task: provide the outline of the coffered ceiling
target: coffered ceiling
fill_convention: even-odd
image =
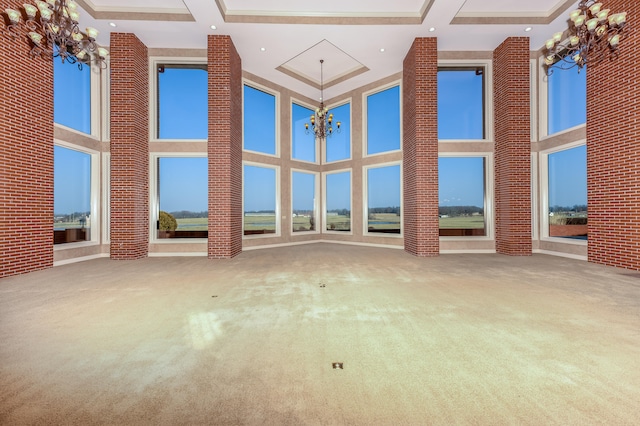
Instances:
[[[576,7],[578,0],[324,0],[320,2],[304,2],[294,0],[77,0],[83,10],[82,24],[97,27],[101,32],[98,41],[107,46],[110,31],[133,32],[150,48],[205,49],[207,34],[229,34],[241,57],[244,70],[312,98],[319,97],[320,59],[324,59],[325,98],[330,99],[354,88],[362,86],[401,71],[404,58],[415,37],[437,37],[439,51],[492,51],[506,38],[512,36],[530,36],[532,50],[538,50],[553,33],[565,29],[568,12]]]

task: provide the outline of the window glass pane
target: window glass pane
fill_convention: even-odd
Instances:
[[[578,74],[578,67],[566,70],[556,69],[548,78],[548,134],[552,134],[586,123],[586,76],[587,72],[586,68],[582,69]]]
[[[90,240],[91,220],[91,158],[89,154],[58,146],[54,146],[54,244],[59,244]]]
[[[485,162],[484,157],[439,157],[438,162],[439,190],[439,236],[486,236],[484,215],[485,195]]]
[[[158,238],[207,238],[208,232],[208,163],[207,158],[199,157],[164,157],[158,159],[158,189],[159,209]]]
[[[372,168],[367,169],[367,206],[368,232],[400,234],[401,205],[400,194],[400,165]]]
[[[76,64],[72,64],[66,61],[63,63],[57,58],[53,61],[54,85],[54,122],[87,134],[91,134],[91,70],[89,66],[83,66],[81,71]]]
[[[484,97],[483,70],[479,68],[461,68],[459,69],[438,69],[438,138],[442,140],[447,139],[484,139]]]
[[[294,103],[292,103],[292,158],[298,160],[312,162],[316,162],[316,140],[313,132],[311,129],[310,118],[314,113],[314,111],[310,109]],[[309,124],[309,131],[305,130],[305,124]]]
[[[243,127],[244,149],[271,155],[276,155],[276,97],[273,95],[246,85],[244,87],[244,116]]]
[[[577,147],[550,154],[548,158],[548,174],[549,236],[587,240],[587,180],[586,145]]]
[[[351,231],[351,172],[347,171],[346,172],[332,173],[326,175],[326,231]]]
[[[272,234],[276,232],[276,170],[272,168],[244,165],[244,235]]]
[[[367,96],[367,155],[400,149],[400,90],[399,86],[395,86],[386,90]]]
[[[316,175],[314,174],[293,171],[292,176],[292,185],[293,227],[292,232],[311,231],[315,231],[316,217]]]
[[[167,64],[158,66],[158,139],[208,139],[208,86],[206,65],[199,66],[191,65],[173,65]]]
[[[334,123],[340,122],[340,132],[335,131],[331,136],[327,138],[326,145],[326,162],[330,162],[348,159],[350,158],[350,137],[351,133],[350,126],[350,104],[349,103],[330,109],[330,113],[334,114]],[[334,124],[334,130],[336,129],[336,125]]]

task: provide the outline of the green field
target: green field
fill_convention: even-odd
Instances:
[[[368,222],[368,226],[369,230],[393,230],[391,229],[400,230],[400,225],[401,217],[395,213],[373,213],[369,215]]]
[[[343,215],[327,215],[327,230],[334,231],[350,231],[351,226],[350,225],[350,217]]]
[[[184,231],[205,231],[209,229],[207,224],[208,220],[207,216],[202,218],[190,218],[176,219],[178,225],[177,230]]]
[[[465,229],[484,228],[484,216],[459,216],[459,217],[439,218],[440,228],[460,228]],[[377,229],[397,229],[400,224],[400,217],[393,213],[372,214],[369,222],[369,226],[373,226]],[[245,229],[250,230],[275,230],[275,215],[269,215],[267,216],[244,216]],[[207,217],[202,218],[193,218],[177,219],[178,226],[177,230],[207,231]],[[350,218],[342,215],[329,215],[327,218],[327,230],[346,231],[350,230]],[[293,226],[295,230],[310,230],[310,217],[298,216],[293,219]],[[79,228],[83,226],[77,221],[73,222],[57,222],[53,224],[54,228],[64,229]],[[89,228],[91,225],[88,219],[84,227]],[[560,217],[555,217],[555,222],[560,222]]]
[[[53,224],[53,228],[56,229],[70,229],[89,228],[91,227],[91,223],[90,219],[86,219],[86,223],[82,224],[78,221],[68,222],[54,222]]]
[[[482,229],[485,227],[484,220],[484,216],[459,216],[455,217],[439,218],[439,227],[445,229]]]

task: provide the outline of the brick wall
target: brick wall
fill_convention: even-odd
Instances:
[[[508,255],[532,255],[531,217],[531,182],[530,159],[531,146],[530,127],[530,64],[529,39],[525,37],[512,37],[505,40],[493,53],[493,81],[495,140],[495,222],[496,252]]]
[[[209,35],[208,40],[208,97],[209,101],[208,132],[208,189],[209,193],[208,208],[209,213],[208,236],[208,258],[231,258],[242,252],[242,77],[241,60],[230,37]]]
[[[23,30],[18,39],[12,40],[3,36],[0,45],[2,60],[0,67],[0,261],[0,277],[8,276],[52,267],[53,263],[53,67],[52,59],[34,58],[29,57],[30,47]],[[5,0],[2,9],[7,7],[18,9],[23,1]]]
[[[626,11],[629,24],[628,35],[620,44],[620,56],[613,62],[606,61],[587,70],[587,177],[588,199],[588,259],[592,262],[640,271],[640,126],[638,122],[640,111],[640,32],[640,1],[609,0],[605,3],[612,13]]]
[[[438,140],[437,117],[437,38],[416,38],[403,63],[403,158],[404,234],[405,250],[416,256],[434,256],[439,254],[438,185]]]
[[[124,33],[111,33],[110,52],[111,94],[110,98],[111,114],[111,141],[110,145],[111,159],[111,211],[110,222],[111,244],[110,251],[112,259],[136,259],[146,257],[148,253],[149,217],[149,132],[148,118],[149,74],[147,48],[135,35]]]

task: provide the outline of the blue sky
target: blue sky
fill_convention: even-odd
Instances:
[[[208,109],[207,84],[207,72],[202,69],[194,69],[172,68],[168,64],[162,73],[158,72],[159,98],[159,139],[208,139],[208,120],[207,113]]]
[[[316,175],[308,173],[294,171],[292,174],[292,182],[293,198],[292,202],[293,210],[313,210],[316,196],[315,191],[315,183]]]
[[[91,159],[89,154],[84,153],[58,146],[54,146],[54,214],[67,214],[77,212],[90,212],[90,193]]]
[[[207,72],[201,69],[167,68],[159,75],[160,93],[160,138],[207,139]],[[438,77],[438,121],[440,139],[478,139],[483,137],[481,105],[482,76],[477,76],[474,71],[441,72]],[[168,211],[186,210],[207,211],[207,174],[206,159],[181,159],[163,162],[161,169],[160,209]],[[54,113],[56,122],[90,134],[90,68],[79,71],[76,65],[54,61]],[[578,74],[575,69],[570,71],[556,71],[549,79],[550,132],[562,130],[586,121],[585,70]],[[368,153],[377,153],[400,148],[400,88],[396,86],[366,97]],[[245,85],[244,92],[244,148],[273,155],[276,151],[276,99],[273,95]],[[458,159],[439,160],[440,205],[483,205],[482,161]],[[563,163],[554,171],[558,185],[553,191],[554,200],[551,205],[586,204],[585,154],[579,150],[570,150],[548,163]],[[56,213],[72,212],[88,204],[87,186],[83,182],[89,175],[71,175],[87,169],[78,169],[74,159],[56,148],[55,173],[56,190],[55,203]],[[275,173],[272,169],[268,172],[255,168],[246,168],[245,208],[250,211],[275,209]],[[400,182],[399,173],[369,170],[369,207],[399,206]],[[310,109],[294,104],[291,108],[293,129],[281,129],[281,134],[292,131],[292,155],[298,159],[315,162],[314,134],[305,134],[304,127],[312,113]],[[327,138],[326,161],[335,161],[350,157],[351,104],[345,104],[331,109],[335,121],[341,121],[342,132]],[[327,209],[350,208],[348,175],[343,174],[327,174]],[[299,184],[294,187],[294,202],[308,202],[309,185]],[[79,203],[74,198],[86,200]]]
[[[484,208],[484,159],[481,157],[440,157],[438,162],[439,168],[439,206],[473,206]]]
[[[330,173],[326,174],[326,209],[330,211],[338,209],[344,209],[351,210],[350,192],[351,190],[351,172],[345,171],[346,172]]]
[[[562,207],[578,205],[585,205],[587,202],[587,194],[586,181],[587,177],[586,168],[586,146],[582,145],[571,149],[558,152],[549,155],[548,160],[549,168],[549,207],[558,206]]]

